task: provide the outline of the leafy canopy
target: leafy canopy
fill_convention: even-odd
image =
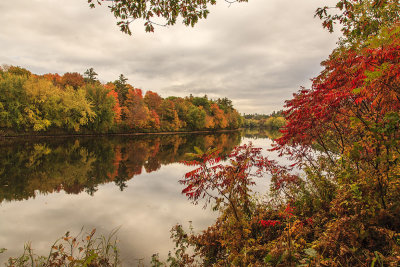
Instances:
[[[316,9],[315,16],[323,20],[323,27],[333,32],[335,23],[341,24],[341,30],[344,36],[341,43],[359,44],[368,39],[368,37],[376,35],[381,27],[387,27],[398,21],[400,9],[400,5],[398,0],[339,0],[336,5],[331,7],[327,6]]]
[[[108,6],[110,10],[118,20],[117,24],[122,32],[131,35],[130,24],[134,21],[140,19],[145,21],[144,25],[146,32],[154,32],[154,25],[167,26],[176,24],[178,19],[182,19],[182,23],[187,26],[194,26],[201,19],[205,19],[209,13],[209,7],[216,4],[218,0],[175,0],[171,1],[163,0],[107,0],[112,3]],[[96,4],[100,5],[105,0],[87,0],[91,8],[95,8]],[[249,0],[223,0],[230,4],[237,2],[246,2]]]

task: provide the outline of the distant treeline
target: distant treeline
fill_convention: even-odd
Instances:
[[[245,128],[242,132],[242,136],[247,138],[254,139],[269,139],[274,140],[282,136],[282,134],[279,130],[275,129],[261,128]]]
[[[284,115],[283,117],[282,111],[274,111],[273,113],[268,115],[264,114],[245,114],[243,115],[244,119],[243,127],[248,128],[263,128],[272,130],[279,129],[284,126],[285,126],[286,121]]]
[[[91,67],[82,75],[78,73],[66,73],[61,76],[57,74],[36,75],[21,67],[9,66],[3,66],[0,70],[0,130],[4,133],[10,132],[83,133],[130,132],[155,132],[235,129],[240,128],[242,121],[241,115],[232,107],[232,101],[226,98],[212,100],[207,97],[173,97],[163,98],[154,92],[148,91],[143,95],[142,90],[134,87],[128,83],[126,78],[121,74],[118,80],[104,84],[100,83],[96,77],[97,73]]]

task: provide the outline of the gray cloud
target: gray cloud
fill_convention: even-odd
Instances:
[[[317,75],[320,70],[319,62],[326,58],[335,45],[338,35],[331,35],[322,29],[318,20],[313,18],[314,11],[321,3],[315,0],[301,1],[277,0],[255,0],[230,6],[223,1],[212,8],[208,19],[200,22],[194,29],[178,25],[167,28],[157,28],[154,34],[144,33],[142,22],[135,22],[133,26],[134,36],[128,36],[121,33],[115,25],[116,21],[104,6],[90,10],[85,1],[73,0],[65,2],[50,0],[15,0],[0,2],[0,9],[5,11],[0,18],[0,50],[0,63],[16,65],[28,68],[35,73],[55,72],[60,73],[76,71],[82,73],[89,67],[94,67],[103,81],[115,80],[122,73],[128,78],[130,83],[145,90],[152,90],[165,97],[171,95],[185,96],[191,93],[198,95],[206,94],[213,98],[226,97],[231,98],[240,112],[251,113],[268,113],[281,108],[285,100],[298,90],[301,85],[309,86],[309,79]]]

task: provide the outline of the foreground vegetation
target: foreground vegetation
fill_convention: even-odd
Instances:
[[[83,232],[83,228],[80,233],[72,237],[69,231],[62,237],[54,242],[49,252],[48,256],[41,256],[34,253],[30,243],[27,243],[24,247],[24,252],[19,257],[11,257],[5,265],[8,267],[22,267],[29,266],[34,267],[79,266],[104,267],[110,267],[119,266],[121,263],[119,256],[119,251],[117,245],[117,239],[116,234],[118,229],[111,232],[107,237],[103,236],[95,236],[96,230],[95,228],[89,233]],[[0,252],[1,254],[4,250]]]
[[[230,100],[225,98],[214,101],[207,98],[190,96],[185,98],[175,97],[163,98],[154,92],[148,91],[143,95],[142,90],[134,87],[127,83],[127,79],[121,74],[118,80],[103,85],[99,82],[93,69],[86,70],[84,77],[78,73],[66,73],[62,76],[55,74],[36,75],[25,69],[13,66],[3,66],[0,70],[0,134],[31,133],[97,133],[120,132],[154,132],[238,129],[241,124],[241,115],[234,109]]]

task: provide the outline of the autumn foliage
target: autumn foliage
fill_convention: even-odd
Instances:
[[[127,79],[121,74],[118,80],[104,84],[99,82],[93,69],[87,70],[84,77],[78,73],[52,74],[36,75],[21,67],[5,66],[0,69],[0,129],[5,135],[45,133],[49,134],[80,133],[106,133],[186,131],[205,130],[236,129],[241,126],[241,116],[233,107],[231,101],[227,99],[212,100],[205,97],[171,97],[164,99],[155,92],[149,91],[144,94],[142,90],[127,83]]]
[[[310,89],[303,88],[288,101],[284,113],[287,122],[280,138],[276,139],[272,149],[291,160],[290,166],[283,166],[260,155],[260,150],[248,145],[236,148],[229,157],[221,159],[212,153],[197,155],[198,160],[185,162],[200,166],[185,175],[182,183],[186,186],[182,192],[196,202],[203,198],[219,210],[220,215],[215,223],[199,234],[191,233],[181,241],[185,248],[194,247],[194,254],[185,251],[187,257],[201,265],[229,266],[400,266],[400,164],[400,25],[394,24],[390,27],[382,27],[377,35],[365,39],[362,46],[339,46],[323,64],[324,69],[318,77],[314,78]],[[254,198],[250,188],[255,179],[263,174],[270,178],[270,193],[266,199]],[[182,226],[174,227],[175,234],[184,233]]]

